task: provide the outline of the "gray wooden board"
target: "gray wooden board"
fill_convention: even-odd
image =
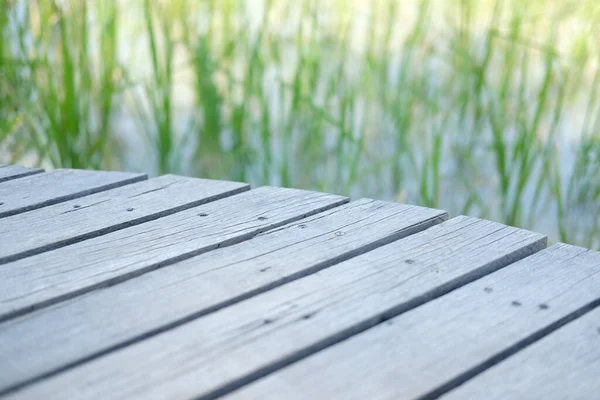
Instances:
[[[86,358],[168,327],[176,325],[246,298],[298,277],[318,270],[438,223],[446,218],[446,212],[424,208],[364,199],[260,235],[251,240],[229,247],[218,249],[122,283],[12,321],[0,326],[0,342],[9,346],[0,346],[0,364],[7,365],[0,380],[4,386],[34,378]],[[165,256],[146,251],[136,267],[141,267],[162,262]],[[135,265],[130,257],[122,260],[122,265]],[[305,208],[297,208],[297,216],[307,212]],[[176,235],[170,247],[178,246]],[[184,243],[183,251],[189,251],[189,243]]]
[[[59,169],[46,173],[33,175],[23,178],[6,182],[0,186],[0,218],[22,213],[73,199],[147,179],[145,174],[121,172],[92,171],[68,169]]]
[[[531,400],[588,400],[600,397],[600,307],[568,324],[488,370],[473,378],[441,398],[447,400],[479,399],[494,400],[514,399]]]
[[[315,355],[279,371],[232,394],[228,400],[277,398],[294,399],[316,398],[371,399],[425,399],[436,398],[445,391],[505,355],[520,349],[547,329],[578,310],[586,307],[600,296],[600,254],[572,246],[556,245],[450,293]],[[560,370],[562,361],[550,367]],[[491,398],[485,393],[480,399]],[[522,397],[500,396],[505,399]]]
[[[42,169],[35,168],[31,168],[15,165],[8,165],[0,164],[0,183],[19,178],[44,172]]]
[[[15,392],[15,398],[149,398],[189,398],[197,396],[214,397],[370,327],[384,319],[401,313],[540,249],[545,245],[545,238],[538,234],[472,218],[459,217],[361,255],[142,341]]]
[[[248,185],[234,182],[218,181],[181,177],[172,175],[166,175],[160,177],[68,201],[25,213],[4,218],[0,222],[0,264],[16,260],[83,240],[154,219],[188,208],[240,192],[249,189]]]
[[[264,187],[184,211],[150,222],[14,262],[0,266],[0,321],[36,308],[42,307],[88,291],[101,286],[105,286],[164,265],[182,260],[223,245],[244,240],[264,231],[347,202],[346,197],[292,189],[283,189]]]

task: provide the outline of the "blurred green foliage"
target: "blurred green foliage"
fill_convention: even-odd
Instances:
[[[553,239],[594,247],[600,247],[600,44],[598,32],[600,5],[593,0],[536,1],[414,0],[400,1],[302,0],[297,2],[270,0],[125,0],[0,0],[0,160],[58,167],[150,170],[156,174],[169,172],[294,187],[403,201],[492,219],[549,233]]]

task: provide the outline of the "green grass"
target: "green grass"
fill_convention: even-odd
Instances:
[[[598,248],[600,244],[600,49],[599,37],[600,7],[594,0],[536,1],[501,0],[397,1],[303,0],[296,2],[277,0],[173,0],[169,2],[104,0],[0,0],[0,162],[22,162],[53,167],[136,169],[158,174],[169,172],[317,190],[408,202],[491,219],[548,233],[552,239]]]

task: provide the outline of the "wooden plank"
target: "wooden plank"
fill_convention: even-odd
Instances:
[[[465,383],[441,398],[445,400],[471,399],[502,400],[506,399],[585,400],[596,398],[600,392],[600,308],[597,308],[546,337]]]
[[[365,332],[252,384],[231,395],[229,399],[262,399],[272,397],[289,399],[312,398],[377,399],[434,399],[488,367],[519,350],[589,309],[599,299],[600,275],[600,254],[571,246],[559,245],[525,259]],[[476,399],[490,399],[487,385],[483,385],[485,393]],[[562,360],[546,367],[561,369]],[[521,396],[499,396],[503,399],[522,398]],[[498,385],[509,384],[503,377]],[[456,399],[467,399],[458,392]],[[534,396],[536,400],[546,396]]]
[[[3,182],[28,176],[44,172],[42,169],[35,168],[31,168],[15,165],[8,165],[0,164],[0,183]]]
[[[234,182],[216,181],[166,175],[161,177],[118,188],[21,214],[5,218],[0,225],[0,264],[17,260],[151,220],[208,202],[247,190],[249,185]]]
[[[383,320],[418,306],[455,288],[536,251],[545,245],[545,238],[540,235],[491,222],[461,217],[446,222],[236,304],[29,386],[14,394],[35,398],[140,398],[213,398],[234,389],[247,382],[371,327]]]
[[[0,321],[28,311],[52,304],[103,286],[107,286],[162,266],[188,258],[215,248],[247,239],[261,232],[339,205],[348,201],[345,197],[298,190],[265,187],[178,213],[164,218],[49,252],[0,266]]]
[[[0,185],[0,218],[18,214],[77,198],[140,181],[147,179],[145,174],[117,172],[93,171],[66,169],[59,169],[47,173],[31,175],[25,178],[10,181]]]
[[[10,360],[2,378],[13,382],[23,382],[107,352],[144,337],[181,324],[334,264],[438,223],[447,217],[444,211],[364,199],[260,235],[248,241],[226,248],[221,248],[88,295],[5,324],[0,331],[0,341],[11,345],[0,353],[0,360]],[[132,265],[138,260],[137,268],[164,263],[165,255],[151,254],[145,248],[142,258],[134,243],[129,246],[136,258],[126,257],[121,261],[121,265]],[[189,251],[189,242],[178,242],[176,235],[168,247],[184,246],[182,251]],[[307,212],[305,208],[297,210],[297,216]],[[96,256],[105,259],[104,255],[94,252]]]

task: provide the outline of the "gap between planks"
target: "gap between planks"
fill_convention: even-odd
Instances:
[[[44,169],[26,167],[15,165],[8,165],[0,164],[0,183],[9,181],[44,172]]]
[[[191,397],[214,398],[236,389],[250,382],[331,346],[438,297],[545,247],[546,239],[541,235],[474,218],[459,217],[361,255],[175,328],[15,392],[40,397],[52,396],[60,386],[61,394],[96,397],[124,398],[134,396],[145,397]],[[160,385],[154,386],[146,379],[149,373],[160,378]],[[138,360],[149,354],[153,356],[140,365]]]
[[[24,213],[3,218],[0,227],[0,264],[11,262],[112,232],[159,218],[193,207],[239,193],[250,189],[247,184],[234,182],[216,181],[170,175],[165,175],[160,177],[97,193]]]
[[[328,267],[427,228],[446,219],[448,215],[443,211],[363,199],[262,234],[252,239],[229,248],[221,248],[114,286],[5,324],[0,336],[0,342],[11,343],[10,348],[19,349],[14,355],[6,348],[1,357],[12,361],[12,367],[23,371],[18,385],[22,386],[164,331]],[[233,214],[235,209],[250,210],[253,221],[260,210],[240,206],[220,207],[215,203],[213,210],[202,208],[207,217],[218,211],[223,215]],[[271,191],[262,199],[256,199],[255,203],[267,208],[276,195]],[[5,377],[13,377],[12,389],[16,387],[14,371],[6,370]],[[309,209],[295,207],[296,215],[305,215]],[[303,194],[292,190],[279,190],[274,193]],[[152,313],[142,312],[148,305],[153,309]],[[293,204],[293,198],[284,199],[285,204]],[[141,267],[154,257],[141,260]],[[172,247],[177,245],[177,235],[173,239]],[[69,343],[68,348],[61,348],[61,343]],[[276,215],[269,215],[268,219],[275,221]],[[124,259],[123,264],[131,265],[130,260]],[[240,220],[231,223],[239,228]],[[151,262],[164,264],[159,258]],[[280,209],[280,218],[287,215]],[[215,220],[222,219],[220,215],[214,215]],[[296,218],[288,213],[287,219]],[[215,231],[223,229],[215,226]]]
[[[349,200],[345,197],[298,190],[264,187],[210,203],[201,205],[169,216],[52,251],[0,266],[0,319],[5,320],[97,289],[124,281],[148,272],[219,247],[224,247],[250,238],[260,233],[343,204]]]
[[[472,378],[483,371],[512,355],[526,350],[528,346],[597,307],[600,301],[598,297],[600,253],[566,245],[555,245],[465,286],[361,334],[233,392],[227,400],[242,400],[271,398],[269,394],[291,399],[310,397],[327,398],[336,395],[348,399],[435,399]]]
[[[0,185],[0,219],[53,205],[70,200],[83,197],[108,190],[124,186],[148,179],[146,174],[119,172],[94,171],[70,169],[58,169],[50,172],[31,175],[19,179],[11,180]]]
[[[570,323],[563,326],[536,342],[488,369],[441,397],[445,400],[480,399],[497,400],[516,398],[527,400],[561,400],[565,399],[580,400],[588,400],[600,392],[600,312],[600,308],[596,307]]]

